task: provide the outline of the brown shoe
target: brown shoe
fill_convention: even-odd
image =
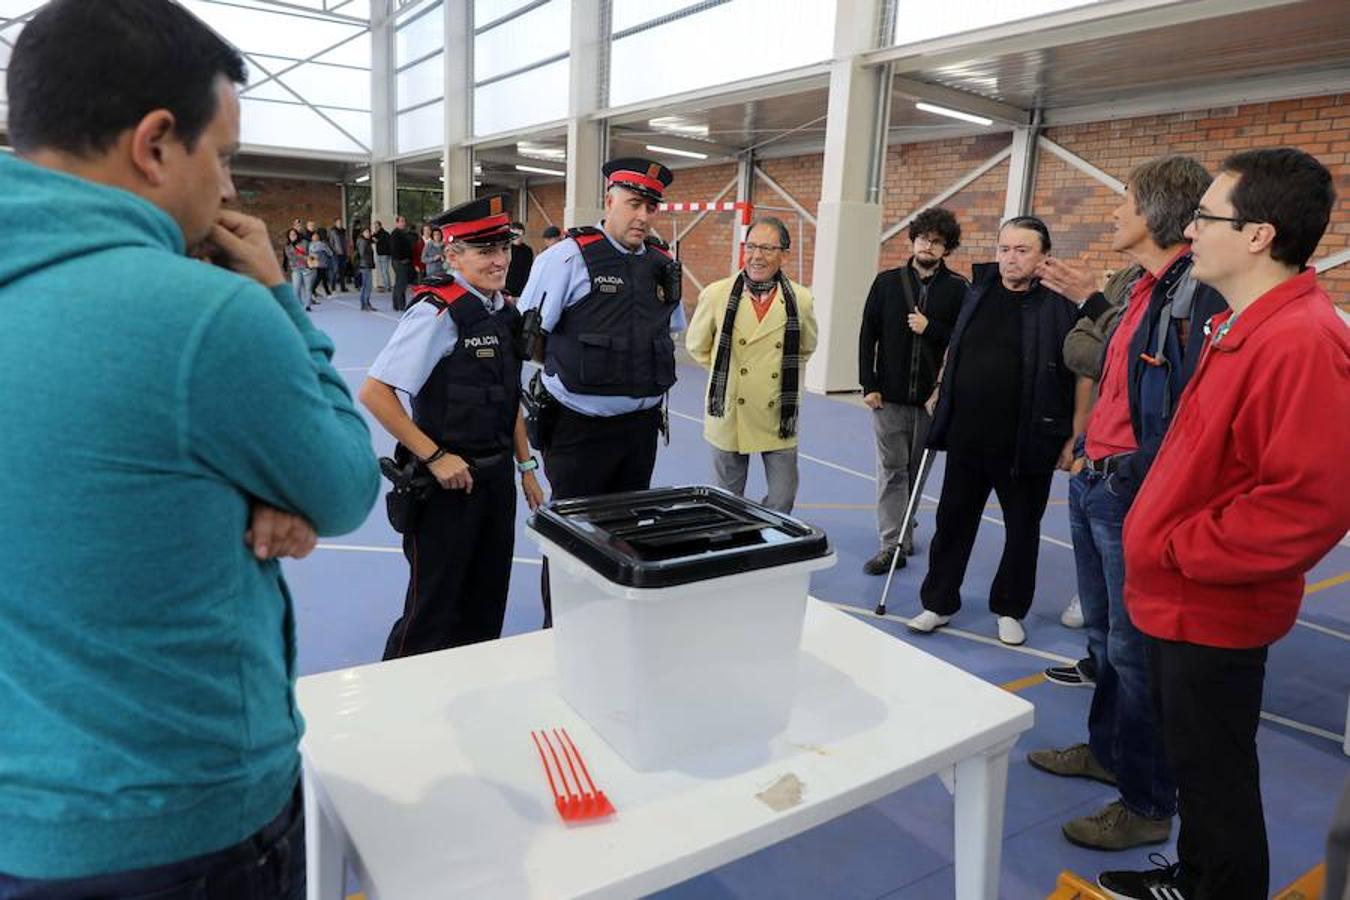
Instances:
[[[895,554],[895,548],[883,548],[873,557],[864,563],[863,570],[867,575],[886,575],[890,570],[892,558]],[[908,560],[901,554],[895,562],[896,571],[905,568]]]
[[[1051,749],[1030,751],[1027,756],[1027,760],[1033,767],[1052,774],[1067,777],[1079,777],[1093,779],[1114,786],[1116,782],[1115,776],[1098,762],[1087,744],[1077,744],[1062,750]]]
[[[1093,849],[1116,851],[1147,845],[1163,843],[1169,839],[1171,830],[1171,818],[1154,819],[1143,816],[1128,809],[1118,799],[1092,815],[1074,819],[1065,824],[1062,829],[1064,835],[1072,844]]]

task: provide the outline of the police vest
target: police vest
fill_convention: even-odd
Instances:
[[[448,451],[461,455],[484,456],[511,449],[519,399],[521,365],[516,346],[521,317],[513,306],[505,305],[495,313],[489,312],[478,297],[448,278],[437,284],[425,285],[412,302],[426,302],[437,308],[437,315],[451,315],[459,335],[453,351],[438,362],[421,390],[412,399],[413,421],[420,429]]]
[[[548,336],[544,371],[559,377],[567,390],[575,394],[638,397],[660,396],[676,382],[674,343],[669,330],[676,303],[666,303],[656,289],[663,270],[671,256],[649,240],[646,252],[637,255],[618,251],[599,229],[585,228],[568,232],[579,247],[588,270],[591,290],[584,298],[564,310],[557,326]]]

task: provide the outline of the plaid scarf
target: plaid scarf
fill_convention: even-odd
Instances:
[[[787,319],[782,351],[779,400],[780,418],[778,433],[779,439],[789,439],[796,435],[798,420],[798,396],[801,335],[796,298],[788,280],[780,271],[774,278],[784,299]],[[748,278],[743,270],[737,277],[731,291],[721,329],[712,373],[707,403],[707,414],[719,418],[725,415],[726,396],[733,342],[733,332],[740,300]]]

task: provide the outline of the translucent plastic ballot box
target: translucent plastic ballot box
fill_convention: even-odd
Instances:
[[[794,699],[799,653],[810,572],[832,566],[835,559],[824,531],[711,486],[660,489],[559,501],[538,509],[528,526],[548,561],[560,695],[637,770],[673,768],[691,756],[721,746],[767,740],[786,726]]]

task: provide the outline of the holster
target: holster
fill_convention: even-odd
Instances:
[[[381,471],[391,482],[392,488],[386,495],[386,511],[391,526],[398,534],[405,534],[414,528],[420,507],[437,487],[435,477],[401,444],[396,446],[394,458],[383,457],[379,460]]]
[[[546,451],[550,448],[554,431],[560,411],[558,402],[547,390],[543,383],[543,370],[536,370],[525,391],[521,394],[528,439],[531,445],[541,451]]]

